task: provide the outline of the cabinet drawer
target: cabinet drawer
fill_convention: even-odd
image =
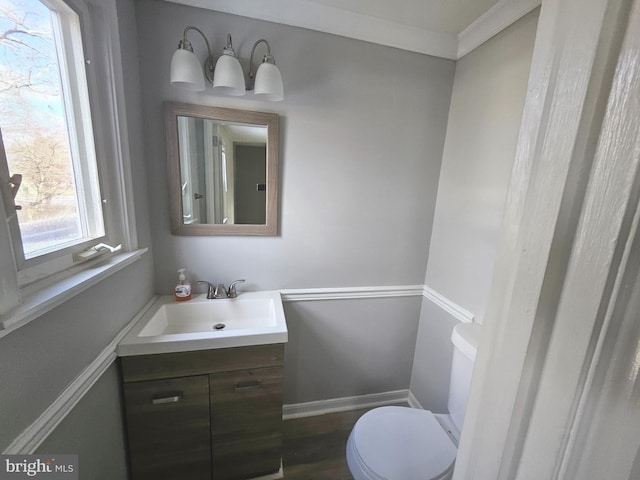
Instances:
[[[202,480],[211,480],[209,389],[209,380],[207,375],[191,377],[130,383],[124,385],[124,391],[132,480],[173,480],[177,479]]]
[[[283,367],[273,367],[210,375],[213,476],[214,480],[224,480],[250,478],[276,472],[280,467],[282,444],[281,424],[282,420],[282,387]]]
[[[124,381],[128,382],[214,373],[235,371],[247,368],[255,368],[284,365],[284,344],[265,345],[240,347],[198,351],[121,357],[121,365]]]

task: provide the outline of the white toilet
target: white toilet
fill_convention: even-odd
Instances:
[[[362,416],[356,423],[349,437],[347,445],[347,463],[355,480],[440,480],[450,478],[457,452],[457,444],[462,426],[471,383],[471,379],[481,328],[477,323],[461,323],[454,328],[451,339],[454,345],[448,404],[449,414],[435,414],[426,410],[392,406],[373,409]]]

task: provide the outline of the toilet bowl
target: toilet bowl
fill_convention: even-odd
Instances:
[[[349,437],[347,445],[347,460],[349,468],[355,480],[440,480],[448,478],[452,472],[457,450],[455,445],[431,412],[407,407],[380,407],[366,413],[358,420]]]
[[[451,426],[445,430],[434,414],[426,410],[392,406],[375,408],[364,414],[356,423],[347,442],[347,463],[355,480],[442,480],[451,478],[457,452],[456,444],[451,437],[461,431],[471,382],[471,377],[481,330],[480,326],[474,323],[466,323],[455,326],[451,339],[454,347],[449,389],[448,405],[449,415],[437,417],[442,419],[446,417]]]

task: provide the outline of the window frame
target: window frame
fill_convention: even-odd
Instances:
[[[100,208],[103,220],[105,235],[83,241],[63,249],[25,260],[22,254],[22,247],[19,230],[15,228],[18,216],[10,211],[15,206],[4,187],[2,199],[5,207],[8,231],[0,227],[0,251],[13,251],[15,260],[13,273],[6,271],[7,262],[3,262],[4,271],[0,273],[0,280],[8,287],[0,291],[0,316],[47,287],[95,266],[97,262],[104,263],[105,255],[82,263],[73,259],[73,255],[101,243],[121,245],[123,253],[137,249],[137,238],[126,115],[124,92],[124,82],[120,52],[119,29],[115,2],[93,3],[89,0],[41,0],[47,7],[55,9],[62,25],[63,39],[70,27],[69,19],[76,21],[79,28],[84,56],[76,56],[69,65],[83,65],[91,117],[79,127],[87,129],[92,124],[91,137],[95,145],[96,169],[100,191]],[[4,165],[0,167],[0,177],[5,188],[8,169],[4,159]],[[17,299],[12,292],[19,292]],[[19,248],[20,254],[15,253]]]
[[[85,64],[85,47],[82,35],[82,28],[77,12],[60,0],[38,0],[51,11],[51,20],[60,74],[60,81],[70,146],[71,161],[73,165],[74,179],[78,185],[76,195],[82,199],[78,202],[83,234],[82,238],[74,240],[46,249],[42,253],[29,257],[25,254],[18,222],[12,222],[11,227],[18,274],[19,285],[25,285],[75,265],[73,255],[94,245],[103,242],[108,242],[107,227],[104,221],[101,190],[101,175],[98,170],[99,157],[95,147],[95,134],[91,113],[94,108],[87,80],[88,74]]]

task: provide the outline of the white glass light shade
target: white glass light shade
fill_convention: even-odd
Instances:
[[[218,60],[215,67],[213,85],[214,89],[221,93],[236,96],[243,96],[246,92],[244,76],[240,63],[235,56],[223,54]]]
[[[259,67],[256,73],[254,88],[254,95],[261,99],[271,101],[280,101],[284,99],[283,88],[283,83],[281,73],[276,65],[268,62],[263,62]]]
[[[205,90],[204,76],[202,66],[192,51],[184,49],[177,49],[173,55],[170,67],[170,81],[171,85],[194,91],[200,91]]]

